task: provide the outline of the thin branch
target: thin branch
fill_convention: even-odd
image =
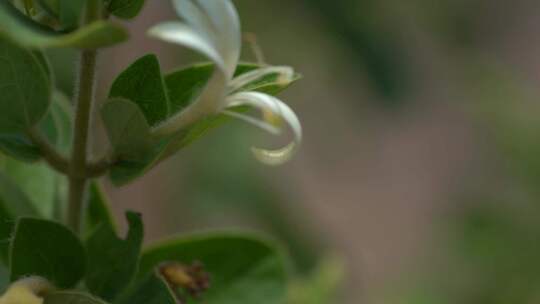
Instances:
[[[27,134],[31,141],[38,147],[46,162],[53,168],[61,173],[65,174],[69,174],[69,159],[64,156],[57,151],[41,134],[37,129],[32,128],[27,131]]]

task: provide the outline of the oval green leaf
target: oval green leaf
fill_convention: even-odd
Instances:
[[[72,138],[71,134],[73,118],[72,108],[66,96],[60,92],[56,91],[53,95],[52,99],[53,101],[48,112],[38,125],[38,129],[46,140],[62,152],[68,153]],[[22,161],[31,162],[37,161],[42,157],[41,152],[37,146],[35,146],[24,132],[0,134],[0,151],[11,157]]]
[[[149,124],[152,127],[167,118],[169,113],[169,104],[165,85],[158,60],[155,55],[151,54],[138,59],[119,75],[112,84],[109,95],[110,98],[124,98],[133,101],[140,108]]]
[[[70,288],[76,285],[79,280],[84,276],[85,270],[85,251],[83,246],[77,237],[72,231],[60,224],[55,222],[33,218],[20,218],[17,222],[11,243],[10,250],[10,276],[12,282],[26,276],[37,275],[47,279],[56,286],[60,288]]]
[[[47,112],[51,98],[51,84],[45,70],[40,61],[33,53],[19,46],[9,39],[0,34],[0,134],[11,134],[25,131],[39,122]]]

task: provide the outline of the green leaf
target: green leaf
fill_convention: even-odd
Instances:
[[[115,98],[110,100],[102,107],[101,114],[109,140],[114,150],[116,157],[126,160],[138,160],[144,157],[152,148],[152,141],[150,135],[150,127],[144,115],[136,104],[126,99]]]
[[[0,32],[10,37],[22,45],[35,48],[55,48],[70,47],[82,49],[89,49],[106,47],[127,40],[128,34],[125,28],[107,21],[97,21],[73,31],[66,33],[62,33],[56,32],[29,19],[19,11],[8,1],[0,1]]]
[[[87,264],[86,285],[93,294],[97,295],[106,300],[113,300],[124,288],[128,286],[135,275],[136,274],[143,237],[143,226],[140,214],[129,212],[126,215],[129,225],[129,230],[126,239],[121,239],[116,236],[116,232],[107,224],[100,226],[89,238],[86,243],[88,263]]]
[[[75,291],[61,291],[57,292],[54,292],[47,295],[44,300],[43,304],[107,304],[101,300],[94,297],[88,294],[83,293]]]
[[[176,304],[178,303],[165,282],[154,273],[150,273],[142,279],[133,284],[114,304]]]
[[[22,132],[35,125],[41,120],[48,110],[51,98],[51,84],[47,75],[39,59],[31,52],[17,45],[10,40],[0,35],[0,94],[1,98],[0,107],[0,134],[6,134]]]
[[[16,225],[13,239],[11,243],[10,252],[10,261],[11,281],[15,281],[23,277],[31,275],[35,275],[43,277],[47,279],[56,286],[60,288],[70,288],[76,285],[79,280],[84,276],[85,270],[85,252],[83,246],[77,237],[72,231],[58,223],[41,219],[31,218],[20,218]]]
[[[55,205],[57,202],[57,197],[61,183],[65,182],[64,177],[59,174],[52,169],[45,163],[29,164],[12,159],[7,158],[0,165],[1,171],[7,175],[19,188],[27,197],[35,209],[39,211],[39,214],[48,218],[52,217]]]
[[[128,99],[134,102],[144,114],[151,127],[167,118],[169,113],[168,104],[168,100],[164,82],[157,57],[152,54],[143,57],[137,60],[118,76],[112,85],[109,95],[110,99],[115,97]]]
[[[79,25],[79,21],[81,18],[82,13],[86,0],[59,0],[59,7],[58,7],[60,23],[64,29],[71,29],[75,28]]]
[[[140,12],[145,4],[145,0],[112,0],[108,7],[109,12],[110,12],[117,17],[125,19],[131,19],[137,16]]]
[[[38,128],[45,138],[60,151],[64,153],[68,153],[71,144],[73,115],[71,106],[68,99],[63,93],[56,91],[53,95],[52,99],[53,101],[48,112],[38,125]],[[39,160],[42,156],[40,151],[22,131],[18,133],[0,134],[0,151],[7,155],[22,161],[33,162]]]
[[[38,0],[42,7],[51,15],[57,18],[63,30],[64,29],[72,29],[77,27],[81,18],[82,11],[84,7],[85,1],[83,0]]]
[[[107,198],[105,193],[102,189],[101,185],[97,181],[93,181],[90,185],[89,191],[88,206],[87,212],[85,214],[85,224],[86,234],[88,234],[95,231],[98,227],[102,227],[101,229],[105,229],[104,227],[110,231],[115,232],[116,230],[116,224],[113,217],[112,213],[110,209],[110,204]]]
[[[0,242],[0,259],[7,265],[8,260],[9,244],[6,240],[10,240],[17,218],[23,216],[37,216],[38,212],[32,203],[24,193],[19,188],[16,183],[2,172],[0,172],[0,239],[5,241]]]
[[[110,171],[110,179],[117,186],[126,184],[141,176],[165,159],[198,139],[214,128],[222,125],[230,120],[229,116],[219,114],[200,121],[186,130],[182,130],[174,136],[153,144],[153,150],[143,158],[137,159],[129,158],[125,159],[121,158]],[[210,78],[214,69],[214,65],[205,63],[190,66],[165,75],[165,83],[167,90],[169,117],[181,111],[197,98]],[[279,80],[277,75],[270,74],[265,77],[247,85],[250,90],[276,95],[291,84]],[[261,67],[255,64],[243,63],[238,66],[235,77]],[[239,107],[236,111],[245,111],[244,107]],[[292,82],[300,78],[299,74]]]
[[[211,285],[210,289],[203,293],[200,303],[209,304],[250,304],[254,303],[263,304],[282,304],[286,293],[287,277],[286,262],[280,250],[276,245],[252,236],[230,233],[216,233],[196,235],[162,243],[154,246],[145,251],[141,259],[140,270],[141,276],[151,272],[162,263],[171,261],[188,264],[198,261],[202,263],[206,272],[210,273]]]

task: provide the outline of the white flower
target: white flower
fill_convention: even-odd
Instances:
[[[279,74],[281,79],[286,83],[291,82],[295,76],[292,67],[263,67],[234,78],[234,73],[240,57],[241,43],[241,32],[239,19],[236,9],[230,0],[173,0],[177,12],[184,22],[167,22],[159,24],[150,29],[149,34],[160,39],[185,46],[203,54],[216,64],[216,68],[206,87],[196,102],[152,130],[154,135],[170,135],[208,116],[223,113],[243,120],[257,126],[274,134],[280,133],[284,124],[288,124],[294,135],[294,141],[283,148],[276,150],[266,150],[252,147],[255,156],[262,162],[273,165],[280,164],[288,160],[301,142],[302,134],[301,124],[293,111],[284,103],[275,97],[259,92],[247,92],[241,90],[245,85],[271,74]],[[258,109],[263,114],[261,119],[228,110],[233,107],[246,105]]]

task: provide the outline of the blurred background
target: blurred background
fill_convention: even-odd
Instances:
[[[172,234],[212,228],[246,228],[264,232],[285,244],[293,258],[294,278],[289,304],[380,303],[415,304],[466,303],[477,304],[540,303],[540,110],[538,86],[540,82],[540,2],[528,0],[284,0],[262,1],[236,0],[245,32],[254,33],[268,63],[292,66],[305,77],[280,96],[300,115],[306,136],[300,153],[287,165],[272,169],[256,162],[249,152],[250,145],[268,145],[273,139],[242,123],[234,123],[211,133],[135,183],[119,189],[108,187],[118,216],[127,208],[145,212],[148,242]],[[143,13],[129,26],[133,39],[128,43],[106,51],[100,65],[100,96],[104,97],[114,76],[143,54],[157,52],[166,71],[202,58],[184,49],[152,40],[143,35],[146,29],[162,20],[176,18],[168,1],[148,1]],[[72,70],[59,70],[58,81],[71,93]],[[53,63],[74,55],[66,50],[52,53]],[[242,58],[248,62],[256,59],[247,43]]]

